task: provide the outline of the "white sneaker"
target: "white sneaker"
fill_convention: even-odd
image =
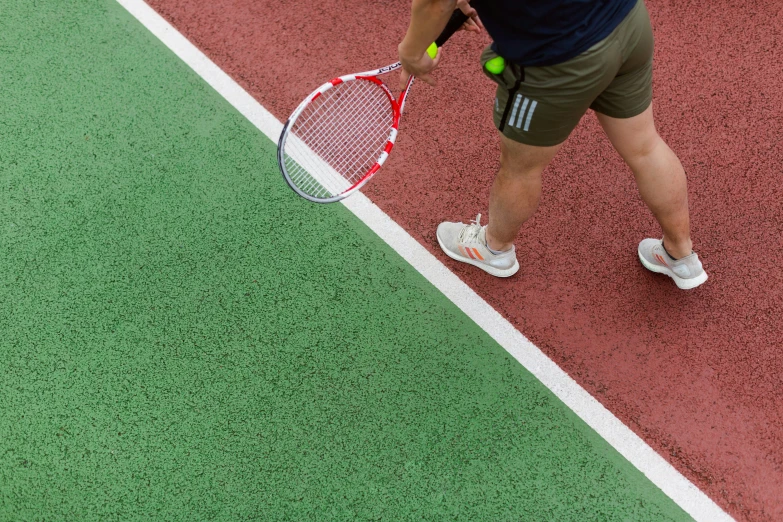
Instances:
[[[639,258],[644,267],[653,272],[665,274],[672,278],[677,286],[681,289],[692,289],[704,283],[708,278],[707,274],[704,270],[698,256],[695,252],[683,258],[676,260],[670,257],[663,247],[663,241],[659,239],[651,239],[647,238],[640,242],[638,249]]]
[[[444,222],[438,226],[436,235],[440,246],[445,253],[453,259],[473,265],[497,277],[509,277],[518,271],[519,267],[514,248],[496,255],[489,250],[486,243],[486,230],[480,224],[480,213],[472,224]]]

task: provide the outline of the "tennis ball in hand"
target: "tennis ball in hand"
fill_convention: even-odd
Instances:
[[[430,58],[434,59],[437,55],[438,48],[436,44],[436,43],[433,42],[427,49],[427,54],[428,54]]]
[[[485,67],[487,71],[493,74],[500,74],[504,71],[505,67],[505,62],[504,57],[498,56],[486,62]]]

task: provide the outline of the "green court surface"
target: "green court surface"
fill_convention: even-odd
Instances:
[[[0,137],[0,405],[0,520],[293,520],[316,519],[405,520],[680,520],[689,518],[463,314],[341,205],[311,205],[294,196],[276,171],[275,146],[117,4],[107,0],[74,2],[0,2]]]

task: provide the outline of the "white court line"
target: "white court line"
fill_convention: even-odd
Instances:
[[[694,519],[706,522],[729,521],[733,519],[595,399],[469,287],[387,215],[362,194],[357,192],[342,203],[378,235],[484,330],[594,430]],[[272,141],[276,143],[283,125],[240,86],[151,8],[141,0],[117,0],[126,9]]]

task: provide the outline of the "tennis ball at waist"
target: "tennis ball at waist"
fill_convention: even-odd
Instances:
[[[433,59],[436,57],[438,49],[437,45],[433,42],[427,49],[427,54]]]
[[[498,56],[486,62],[485,67],[487,71],[493,74],[500,74],[504,71],[505,67],[505,62],[504,57]]]

